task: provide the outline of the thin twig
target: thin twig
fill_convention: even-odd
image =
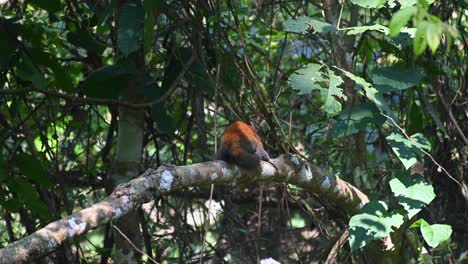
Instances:
[[[415,140],[408,136],[404,129],[399,126],[391,117],[385,114],[381,113],[381,115],[385,116],[387,118],[403,133],[406,138],[410,141],[423,153],[430,158],[435,165],[438,166],[438,171],[442,170],[448,177],[459,185],[462,189],[463,191],[464,187],[456,178],[455,178],[441,165],[432,157],[432,155],[420,147],[417,145],[419,145]]]
[[[146,256],[150,261],[156,264],[160,264],[159,263],[141,250],[135,245],[133,243],[119,228],[114,225],[112,225],[113,228],[120,233],[121,236],[137,251],[141,254]]]

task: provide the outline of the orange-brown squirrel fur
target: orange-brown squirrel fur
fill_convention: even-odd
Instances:
[[[269,161],[270,159],[269,155],[264,149],[260,138],[253,127],[241,121],[236,121],[224,130],[224,134],[222,135],[219,149],[216,154],[216,159],[236,164],[242,168],[249,169],[260,169],[260,160]]]

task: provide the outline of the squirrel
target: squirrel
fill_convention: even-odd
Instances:
[[[253,127],[241,121],[237,121],[226,128],[221,138],[219,149],[216,154],[216,159],[225,161],[229,163],[233,163],[245,169],[260,169],[260,160],[266,161],[273,165],[276,168],[270,160],[269,154],[265,151],[261,140],[257,133]]]

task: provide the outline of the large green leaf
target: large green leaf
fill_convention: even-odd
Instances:
[[[172,134],[176,129],[176,123],[174,119],[174,116],[171,116],[166,109],[162,104],[155,104],[152,108],[152,114],[153,118],[155,121],[158,128],[162,131],[168,134]]]
[[[357,214],[352,217],[349,222],[350,239],[349,240],[352,252],[366,245],[371,241],[383,238],[390,234],[393,229],[393,227],[398,228],[403,224],[403,216],[398,213],[387,213],[387,205],[381,201],[371,201],[364,206],[360,214]]]
[[[397,65],[387,67],[377,68],[371,71],[371,77],[373,81],[375,87],[381,92],[387,92],[403,90],[414,86],[420,83],[422,76],[420,69],[416,69],[404,68]]]
[[[44,89],[47,88],[47,81],[44,76],[40,71],[37,66],[31,60],[28,55],[24,54],[23,55],[25,56],[22,56],[21,60],[17,65],[17,70],[16,72],[19,78],[25,81],[30,81],[35,87]]]
[[[429,22],[426,32],[426,36],[428,44],[428,45],[434,54],[435,53],[440,43],[442,35],[442,23],[438,18],[434,17],[433,21]]]
[[[410,219],[420,211],[424,207],[430,203],[435,197],[433,186],[425,181],[423,177],[418,175],[411,176],[411,177],[406,174],[391,180],[389,184],[390,184],[391,189],[398,201],[405,209],[408,213],[407,215],[409,219]]]
[[[335,137],[342,137],[346,136],[362,131],[366,130],[370,124],[374,124],[376,126],[381,126],[386,120],[383,116],[379,114],[377,107],[373,103],[369,102],[365,102],[360,104],[344,110],[340,112],[331,130],[332,135]]]
[[[407,8],[401,9],[396,13],[393,16],[390,22],[389,26],[390,32],[390,36],[394,37],[398,35],[400,32],[401,28],[403,28],[416,13],[418,8],[414,7],[409,7]]]
[[[105,45],[97,41],[90,32],[82,30],[80,30],[73,32],[69,32],[67,35],[67,40],[74,45],[78,47],[81,47],[98,55],[101,55],[104,51],[106,47],[105,46]]]
[[[30,180],[34,182],[38,183],[44,186],[50,186],[51,183],[48,177],[48,173],[47,168],[40,160],[28,154],[24,153],[19,153],[15,158],[13,163],[21,172],[23,174]]]
[[[95,71],[88,76],[82,84],[83,91],[87,96],[97,98],[117,98],[120,92],[121,91],[126,88],[130,79],[135,76],[136,72],[134,67],[130,65],[126,64],[115,64],[117,65],[106,66]]]
[[[24,204],[22,205],[29,210],[33,212],[38,214],[42,219],[46,220],[50,219],[50,215],[47,207],[44,202],[40,199],[35,187],[28,181],[23,178],[17,177],[10,180],[8,185],[12,192],[19,197],[19,201]],[[16,205],[9,204],[14,207]]]
[[[299,95],[307,94],[314,90],[322,89],[318,83],[324,80],[324,79],[320,70],[322,67],[322,65],[312,63],[307,65],[303,68],[298,70],[290,76],[289,81],[289,85],[291,85],[294,90],[297,90]]]
[[[127,2],[122,6],[120,10],[120,14],[118,22],[117,44],[122,53],[126,56],[138,50],[143,40],[144,36],[144,22],[145,12],[143,6],[141,5],[141,1],[133,0]]]
[[[427,46],[427,32],[429,24],[429,22],[425,21],[423,21],[418,25],[413,43],[413,50],[415,55],[417,56],[423,53],[425,50]]]
[[[412,224],[411,227],[420,227],[420,231],[424,239],[428,245],[434,248],[438,246],[441,242],[447,241],[450,237],[452,232],[452,228],[450,225],[438,224],[430,225],[423,219],[419,219],[419,220]]]
[[[403,164],[406,169],[408,169],[417,162],[417,158],[419,157],[421,153],[420,149],[430,150],[431,148],[429,141],[420,134],[416,134],[410,137],[412,139],[410,140],[398,133],[393,133],[386,137],[387,142],[392,148],[394,152]]]

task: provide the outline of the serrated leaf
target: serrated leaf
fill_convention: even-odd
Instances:
[[[349,0],[354,4],[362,7],[369,8],[379,8],[383,6],[388,0]]]
[[[324,80],[320,71],[323,65],[317,64],[312,63],[307,65],[303,68],[298,70],[290,76],[288,83],[295,90],[297,90],[299,95],[307,94],[314,90],[322,88],[316,83]]]
[[[86,78],[82,84],[83,90],[86,96],[97,98],[117,98],[120,91],[126,88],[130,79],[134,76],[136,71],[131,65],[123,64],[117,64],[115,65],[105,66],[93,72]]]
[[[311,28],[316,32],[322,33],[335,32],[336,28],[332,25],[321,19],[314,18],[310,17],[302,16],[294,19],[289,19],[287,20],[283,23],[285,27],[287,32],[297,33],[301,34],[306,32],[309,28]]]
[[[421,69],[414,69],[404,68],[397,65],[387,67],[377,68],[371,71],[371,77],[373,81],[374,85],[382,93],[396,91],[404,90],[419,84],[422,78]]]
[[[323,98],[325,102],[322,108],[326,112],[331,115],[337,113],[342,110],[341,109],[342,107],[341,103],[336,99],[338,98],[342,98],[343,100],[347,100],[347,96],[343,94],[343,92],[342,88],[337,87],[343,83],[343,79],[339,76],[334,74],[332,70],[328,70],[329,78],[329,86],[327,90],[325,90],[326,94],[325,98],[321,97]]]
[[[430,149],[430,143],[420,134],[416,134],[411,136],[411,140],[407,139],[402,135],[397,133],[393,133],[386,137],[387,143],[391,146],[393,151],[404,165],[405,169],[408,169],[417,162],[417,158],[421,153],[420,148],[428,150]]]
[[[417,10],[417,8],[412,6],[413,7],[403,8],[398,11],[398,12],[394,14],[390,22],[389,26],[390,32],[389,32],[391,37],[393,37],[397,36],[400,32],[401,28],[406,25],[411,18],[416,14]]]
[[[144,21],[145,13],[140,1],[133,0],[127,2],[122,6],[120,10],[120,14],[118,22],[117,44],[122,53],[126,56],[138,50],[143,39],[144,35]]]
[[[287,20],[283,22],[284,28],[285,26],[286,31],[294,33],[298,33],[301,34],[307,31],[310,26],[309,21],[310,21],[310,17],[306,17],[302,16],[303,17],[298,17],[294,19],[287,19]]]
[[[404,208],[408,212],[407,216],[410,219],[420,211],[424,207],[430,203],[435,197],[434,189],[432,185],[426,182],[422,176],[411,176],[405,175],[396,178],[391,180],[389,184],[391,189],[398,201]]]
[[[378,110],[374,103],[369,102],[365,102],[342,111],[341,111],[337,118],[337,120],[334,124],[331,130],[331,133],[333,136],[338,138],[346,136],[362,131],[366,130],[371,124],[378,126],[382,125],[386,120],[383,116],[378,113]]]
[[[368,30],[373,31],[377,31],[382,33],[388,36],[389,30],[388,28],[384,26],[379,24],[374,24],[376,25],[364,26],[363,26],[348,28],[349,29],[346,34],[348,35],[352,35],[361,34]]]
[[[440,41],[442,34],[442,23],[439,19],[439,21],[435,21],[428,23],[426,31],[426,36],[428,44],[433,53],[435,53],[440,43]]]
[[[371,201],[364,206],[361,213],[353,216],[349,222],[350,238],[349,240],[352,252],[368,244],[370,241],[379,239],[387,236],[393,231],[393,227],[398,228],[403,224],[403,216],[398,213],[387,213],[387,205],[381,201]]]
[[[14,159],[13,163],[20,171],[24,175],[30,180],[34,182],[38,183],[44,186],[51,186],[51,182],[48,177],[48,173],[47,168],[41,161],[30,155],[25,153],[20,153]]]

